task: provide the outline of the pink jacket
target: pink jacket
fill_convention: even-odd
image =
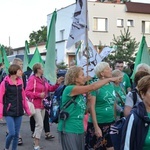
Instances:
[[[9,76],[6,76],[4,80],[2,82],[0,86],[0,120],[3,116],[3,105],[4,107],[3,101],[3,97],[5,93],[6,89],[5,88],[5,82],[6,82],[10,85],[14,85],[14,84],[10,78]],[[22,102],[23,108],[28,115],[29,115],[30,117],[31,113],[29,109],[28,104],[25,97],[25,92],[23,88],[22,89],[22,93],[19,94],[22,94]],[[23,85],[23,83],[22,79],[18,78],[17,79],[17,83],[16,87],[20,85]],[[16,100],[17,102],[17,97]]]
[[[45,92],[45,99],[48,95],[48,92],[53,92],[58,88],[59,84],[51,85],[43,78],[40,78],[34,75],[30,76],[25,90],[26,94],[26,95],[29,99],[31,102],[32,100],[35,107],[36,108],[44,109],[44,106],[43,105],[41,96],[40,96],[42,92]]]

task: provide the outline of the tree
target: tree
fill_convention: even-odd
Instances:
[[[12,47],[10,47],[4,46],[4,47],[6,51],[7,56],[12,55],[13,54],[13,50]]]
[[[65,62],[61,61],[63,62],[61,62],[56,65],[58,69],[66,69],[68,67],[66,63],[65,65]]]
[[[41,29],[37,31],[33,31],[29,36],[29,46],[32,46],[42,42],[46,42],[47,38],[47,26],[41,26]]]
[[[129,27],[126,31],[126,29],[124,29],[124,34],[121,30],[121,35],[118,37],[117,38],[114,34],[113,37],[114,37],[113,41],[113,45],[116,45],[117,46],[117,50],[115,51],[106,58],[108,62],[109,61],[113,63],[111,64],[114,64],[115,60],[123,60],[126,64],[131,63],[133,63],[135,59],[135,52],[138,47],[139,43],[136,42],[136,39],[131,37],[129,30]]]

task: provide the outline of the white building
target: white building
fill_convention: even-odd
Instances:
[[[113,37],[113,35],[118,36],[120,36],[120,31],[128,28],[129,26],[129,30],[133,39],[135,37],[137,42],[140,42],[143,35],[145,35],[148,46],[150,47],[150,4],[128,2],[124,4],[125,3],[119,3],[119,0],[117,0],[117,3],[113,3],[107,2],[102,3],[97,1],[88,1],[88,5],[89,25],[89,30],[88,35],[92,42],[95,46],[102,45],[111,45]],[[67,40],[69,35],[72,22],[72,18],[75,8],[75,4],[73,4],[68,6],[57,11],[56,33],[56,43],[57,59],[57,63],[63,61],[67,63],[65,64],[69,64],[74,58],[75,57],[76,45],[75,45],[68,50],[67,51],[66,46]],[[48,22],[48,26],[49,26],[52,14],[49,14],[47,17]]]
[[[11,63],[15,57],[19,57],[19,58],[23,59],[24,52],[25,50],[25,46],[23,47],[21,47],[13,49],[13,55],[7,56],[10,62]],[[46,46],[45,48],[46,44],[47,43],[43,42],[38,44],[37,45],[37,46],[42,58],[44,61],[46,58]],[[30,54],[28,55],[33,55],[35,51],[36,47],[36,46],[31,46],[29,47],[30,51]]]

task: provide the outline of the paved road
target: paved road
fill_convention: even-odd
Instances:
[[[23,120],[21,128],[21,133],[23,140],[23,144],[22,146],[18,146],[18,150],[33,150],[33,139],[31,137],[31,133],[29,123],[29,117],[25,116],[23,116]],[[55,137],[54,139],[50,140],[45,140],[44,135],[44,131],[43,131],[40,143],[41,148],[43,148],[40,150],[61,150],[60,144],[58,138],[57,130],[57,126],[56,124],[52,124],[51,127],[51,135],[52,133]],[[4,120],[4,122],[0,121],[0,150],[3,150],[5,143],[6,128],[6,124]]]

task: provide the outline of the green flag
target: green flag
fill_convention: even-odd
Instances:
[[[145,36],[143,36],[140,44],[139,49],[137,53],[137,55],[135,61],[134,70],[132,76],[131,77],[132,81],[134,78],[135,72],[138,64],[139,66],[140,63],[144,63],[150,65],[150,56],[149,51],[145,38]]]
[[[25,44],[25,49],[29,55],[30,52],[28,42],[26,39]]]
[[[0,63],[4,62],[3,61],[2,50],[2,45],[0,45]]]
[[[29,48],[28,43],[29,42],[25,41],[25,49],[24,53],[23,66],[23,72],[27,71],[27,67],[29,62],[29,56],[28,58]]]
[[[36,49],[32,58],[28,66],[29,67],[32,69],[34,65],[34,64],[39,63],[43,64],[41,65],[44,66],[44,63],[39,52],[38,48],[36,46]]]
[[[1,48],[2,57],[2,61],[4,64],[4,68],[6,73],[8,74],[8,69],[10,65],[9,61],[7,57],[6,51],[3,45]]]
[[[48,37],[46,45],[47,53],[46,52],[46,57],[44,69],[44,74],[45,78],[51,82],[53,84],[57,83],[56,82],[57,77],[56,74],[56,58],[55,43],[55,27],[57,15],[57,13],[55,10],[52,15],[52,16],[50,24],[48,33]]]

